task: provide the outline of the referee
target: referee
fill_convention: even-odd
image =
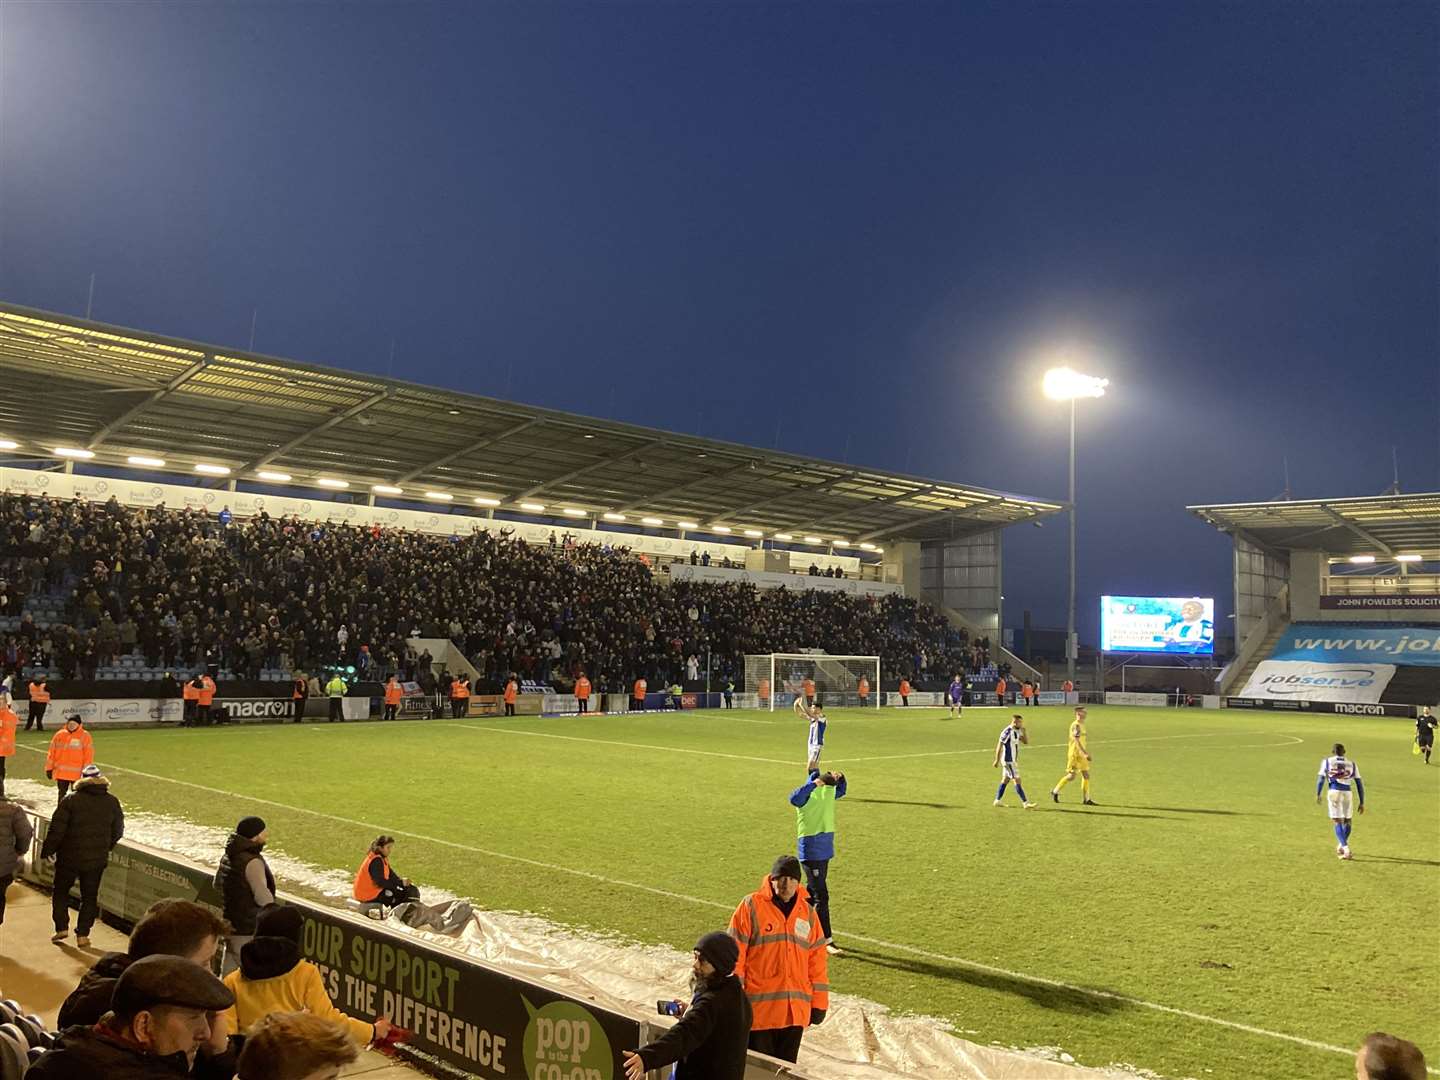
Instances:
[[[1424,706],[1416,721],[1416,743],[1424,758],[1424,764],[1429,765],[1434,742],[1436,728],[1440,721],[1432,714],[1429,706]]]

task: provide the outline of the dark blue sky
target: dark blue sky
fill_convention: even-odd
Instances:
[[[1440,143],[1436,121],[1440,9],[1429,3],[542,3],[1,3],[0,19],[0,298],[80,314],[95,273],[94,318],[243,347],[257,307],[260,352],[383,373],[415,380],[769,446],[1051,497],[1065,493],[1065,414],[1037,390],[1048,352],[1068,346],[1085,368],[1112,378],[1112,395],[1082,408],[1079,475],[1082,629],[1093,627],[1101,592],[1230,595],[1229,542],[1182,511],[1186,503],[1275,497],[1286,455],[1296,496],[1370,494],[1387,486],[1395,444],[1405,490],[1440,489]],[[1029,606],[1041,624],[1064,625],[1064,526],[1007,533],[1007,623]]]

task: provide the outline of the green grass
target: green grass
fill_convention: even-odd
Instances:
[[[1432,935],[1440,894],[1440,759],[1428,769],[1409,753],[1411,726],[1398,720],[1095,707],[1089,712],[1097,808],[1081,808],[1078,781],[1055,807],[1046,793],[1063,770],[1067,709],[1037,707],[1027,715],[1032,744],[1021,761],[1035,810],[991,807],[997,781],[991,753],[1005,713],[972,709],[958,722],[935,710],[833,713],[825,764],[848,772],[851,794],[838,805],[838,855],[830,870],[836,938],[850,950],[830,963],[835,988],[906,1010],[949,1018],[979,1043],[1061,1046],[1084,1064],[1131,1063],[1172,1077],[1346,1077],[1353,1067],[1340,1055],[1088,993],[1094,989],[1337,1046],[1354,1046],[1369,1029],[1391,1030],[1440,1053],[1440,959]],[[125,805],[225,829],[254,811],[270,822],[273,847],[319,865],[351,870],[380,828],[400,834],[394,859],[401,872],[502,909],[533,911],[562,922],[687,949],[757,883],[777,854],[794,850],[794,813],[786,797],[803,778],[805,728],[787,715],[740,711],[615,717],[95,732],[97,751]],[[1330,823],[1314,799],[1316,765],[1337,739],[1345,742],[1364,775],[1371,811],[1356,820],[1351,863],[1336,860]],[[295,810],[129,774],[128,769],[291,805]],[[11,775],[39,776],[39,754],[19,754]],[[596,874],[582,877],[481,852],[507,854]],[[664,897],[639,885],[709,902]],[[1017,976],[1058,980],[1073,990]]]

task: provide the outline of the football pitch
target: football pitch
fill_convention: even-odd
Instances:
[[[847,950],[829,963],[834,990],[945,1019],[980,1044],[1059,1047],[1086,1065],[1127,1063],[1170,1077],[1351,1077],[1353,1065],[1328,1047],[1354,1047],[1370,1029],[1394,1031],[1440,1054],[1440,953],[1432,936],[1440,900],[1440,768],[1412,755],[1409,721],[1215,711],[1093,707],[1088,711],[1096,807],[1082,807],[1078,780],[1055,806],[1047,793],[1063,771],[1068,708],[1026,709],[1031,744],[1021,754],[1022,779],[1036,809],[1022,810],[1012,790],[997,809],[993,747],[1010,711],[968,708],[958,721],[935,709],[832,712],[823,766],[846,772],[850,794],[837,805],[837,855],[830,872],[835,939]],[[699,933],[721,927],[778,854],[795,851],[795,814],[787,795],[804,780],[806,725],[789,714],[739,710],[547,719],[533,717],[95,732],[96,754],[125,806],[227,830],[248,813],[268,820],[272,847],[317,865],[352,871],[378,831],[395,833],[397,870],[495,908],[535,912],[558,922],[689,950]],[[1332,827],[1315,799],[1316,766],[1342,740],[1366,783],[1367,813],[1355,819],[1352,862],[1337,860]],[[20,752],[11,775],[42,779],[40,754]]]

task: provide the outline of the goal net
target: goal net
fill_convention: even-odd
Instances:
[[[844,656],[819,653],[747,654],[745,660],[746,691],[757,694],[759,708],[789,709],[796,698],[804,694],[807,681],[812,683],[819,703],[827,707],[879,707],[879,656]]]

